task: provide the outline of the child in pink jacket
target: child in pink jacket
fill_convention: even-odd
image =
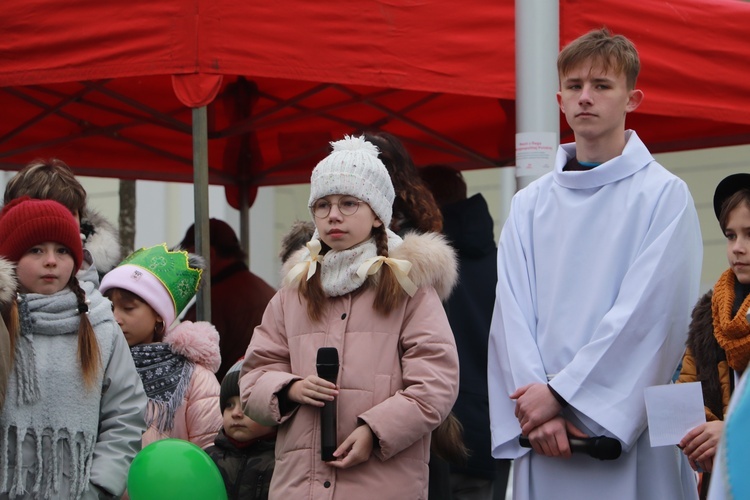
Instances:
[[[204,265],[201,257],[182,251],[169,251],[165,244],[135,251],[117,267],[104,276],[99,290],[113,302],[114,315],[126,338],[149,400],[146,417],[148,428],[143,437],[143,447],[155,441],[167,438],[177,438],[189,441],[203,448],[211,446],[223,422],[219,405],[220,385],[214,374],[220,365],[219,335],[209,322],[183,322],[173,326],[175,319],[198,290]]]
[[[267,306],[262,323],[255,330],[243,364],[240,388],[247,416],[263,425],[278,425],[276,460],[269,498],[320,499],[427,499],[428,467],[431,433],[450,413],[458,390],[458,360],[455,342],[440,299],[447,297],[456,279],[455,254],[439,234],[407,235],[403,240],[389,229],[395,190],[375,146],[360,136],[333,142],[333,152],[316,166],[312,174],[309,207],[317,229],[310,243],[287,260],[288,280]],[[336,399],[335,449],[332,460],[324,460],[321,451],[321,407]],[[318,376],[316,362],[320,347],[336,348],[340,365],[333,372],[335,383]]]

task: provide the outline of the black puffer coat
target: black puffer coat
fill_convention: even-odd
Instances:
[[[454,413],[464,426],[464,442],[471,452],[466,467],[453,466],[451,471],[489,479],[495,477],[496,462],[491,455],[490,445],[491,441],[490,430],[487,372],[487,349],[491,319],[493,314],[497,276],[497,249],[493,233],[493,222],[486,201],[478,194],[464,200],[443,206],[444,227],[443,231],[450,243],[457,251],[459,259],[459,282],[445,304],[447,315],[455,337],[460,363],[460,384],[458,398],[453,408]]]

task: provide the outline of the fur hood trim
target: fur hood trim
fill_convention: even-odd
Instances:
[[[4,306],[11,303],[16,296],[17,288],[18,287],[15,272],[15,266],[10,261],[0,258],[0,306]]]
[[[311,221],[298,221],[294,222],[287,233],[283,237],[281,243],[281,248],[279,256],[283,264],[297,251],[301,248],[305,248],[305,244],[311,239],[315,231],[315,224]]]
[[[714,335],[712,308],[712,300],[713,290],[709,292],[699,299],[693,310],[686,345],[690,350],[693,357],[699,381],[701,380],[705,406],[709,408],[713,414],[723,419],[723,403],[721,395],[721,382],[718,370],[718,365],[721,361],[725,361],[725,355],[723,350],[719,345]]]
[[[220,368],[221,358],[219,346],[219,335],[216,329],[211,323],[203,321],[197,322],[183,321],[165,334],[164,342],[170,344],[173,352],[184,356],[191,361],[207,368],[214,374]]]
[[[403,239],[403,243],[389,252],[389,257],[406,260],[413,264],[408,276],[417,287],[431,286],[435,288],[441,300],[445,301],[450,295],[458,280],[458,263],[455,251],[447,242],[444,236],[437,233],[407,233]],[[292,267],[309,255],[307,248],[303,247],[292,254],[282,267],[281,272],[282,279],[287,276]]]
[[[403,259],[413,263],[409,276],[418,287],[431,286],[435,288],[442,302],[447,300],[458,280],[458,263],[455,251],[448,243],[443,235],[436,233],[407,233],[404,238],[402,244],[389,253],[391,258]]]
[[[122,261],[119,235],[118,231],[103,215],[87,206],[85,218],[81,222],[81,229],[84,240],[84,248],[90,252],[98,272],[103,274],[110,271]]]

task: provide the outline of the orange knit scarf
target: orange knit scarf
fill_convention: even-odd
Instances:
[[[735,316],[731,316],[733,306],[735,298],[735,274],[730,268],[724,272],[715,285],[712,300],[712,310],[714,335],[718,343],[725,352],[729,366],[740,373],[745,370],[750,359],[750,327],[746,318],[747,313],[750,306],[750,294],[745,298]]]

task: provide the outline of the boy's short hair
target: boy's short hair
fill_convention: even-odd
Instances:
[[[7,184],[4,195],[4,205],[22,196],[43,200],[47,199],[56,201],[64,206],[73,213],[77,212],[80,219],[84,217],[86,205],[86,192],[68,165],[60,159],[51,159],[49,160],[35,160],[23,167]]]
[[[632,41],[622,35],[612,35],[606,27],[598,30],[593,30],[572,41],[559,52],[557,61],[558,73],[560,79],[580,64],[589,60],[600,66],[606,71],[612,70],[617,73],[623,73],[626,77],[627,87],[631,90],[635,88],[636,82],[640,69],[640,62],[638,52]]]

